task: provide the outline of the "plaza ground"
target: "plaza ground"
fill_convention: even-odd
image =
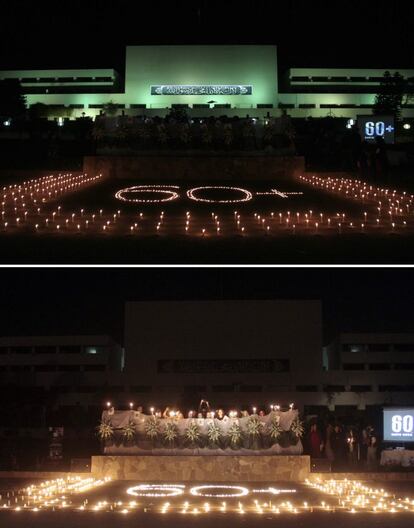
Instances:
[[[236,498],[209,498],[191,495],[190,489],[202,483],[173,483],[182,487],[184,493],[174,497],[144,497],[127,495],[127,489],[142,484],[134,481],[114,481],[90,491],[70,497],[68,501],[69,506],[63,509],[31,511],[13,511],[4,508],[0,510],[0,522],[2,526],[19,527],[28,526],[78,527],[147,526],[151,527],[166,526],[198,526],[207,527],[250,526],[275,525],[309,527],[317,525],[323,527],[364,527],[368,522],[370,526],[395,528],[412,526],[414,511],[378,512],[352,511],[339,508],[337,498],[303,484],[291,482],[257,483],[244,484],[249,491],[248,496]],[[365,483],[375,489],[383,488],[390,493],[402,498],[414,496],[414,482],[386,482]],[[0,487],[4,502],[7,491],[29,485],[29,481],[0,479]],[[208,493],[233,493],[238,490],[228,490],[216,489],[204,491]],[[270,487],[282,491],[278,494],[270,494],[265,491]],[[245,486],[238,482],[228,486]],[[84,510],[79,509],[80,505],[84,505]],[[289,501],[293,509],[289,510]],[[131,506],[131,499],[136,502]]]
[[[104,179],[76,191],[61,196],[47,204],[39,215],[32,211],[17,227],[12,214],[8,226],[0,229],[0,258],[2,263],[57,264],[158,264],[236,264],[377,264],[412,263],[413,257],[410,243],[414,234],[412,211],[390,218],[384,213],[378,225],[376,202],[331,191],[310,182],[291,178],[273,182],[204,182],[203,187],[220,186],[214,189],[201,189],[195,192],[196,197],[214,202],[194,201],[187,196],[188,191],[202,184],[188,181],[156,183],[128,180]],[[139,185],[138,191],[122,193],[128,199],[163,199],[171,196],[171,190],[180,194],[177,199],[158,203],[127,202],[116,199],[116,191]],[[246,197],[246,191],[252,195],[250,201],[232,202]],[[51,214],[60,206],[60,213],[52,221]],[[162,191],[156,185],[167,185],[170,190]],[[227,199],[231,203],[216,203]]]

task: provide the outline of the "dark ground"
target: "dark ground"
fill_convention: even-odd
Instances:
[[[38,236],[1,236],[0,241],[0,264],[211,264],[338,264],[412,264],[414,259],[413,252],[414,237],[400,234],[391,234],[378,236],[362,234],[343,234],[335,236],[315,235],[290,235],[285,237],[265,235],[261,238],[238,237],[217,239],[156,236],[141,238],[127,236],[112,238],[101,236],[94,237]]]

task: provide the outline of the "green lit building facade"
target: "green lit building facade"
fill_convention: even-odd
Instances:
[[[293,117],[322,117],[328,115],[339,117],[354,118],[359,114],[370,114],[384,70],[372,69],[324,69],[292,68],[278,80],[277,46],[221,46],[130,46],[126,48],[125,73],[121,74],[112,69],[48,70],[0,71],[0,79],[19,78],[29,105],[40,103],[48,106],[48,116],[76,118],[85,115],[93,117],[100,114],[108,102],[115,103],[119,114],[131,115],[164,116],[173,105],[187,107],[190,115],[202,117],[210,115],[247,116],[261,118],[272,116],[277,117],[284,109]],[[414,118],[414,104],[406,104],[403,109],[403,118]],[[406,78],[414,79],[414,70],[398,70]],[[391,73],[398,71],[390,68]]]

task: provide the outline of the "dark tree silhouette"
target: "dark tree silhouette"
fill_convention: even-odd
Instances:
[[[380,84],[379,91],[376,96],[373,111],[374,114],[392,114],[396,119],[400,119],[403,100],[407,90],[407,83],[401,74],[397,72],[392,75],[389,71],[386,71]]]
[[[26,111],[26,97],[24,96],[22,88],[19,81],[14,79],[7,79],[0,81],[0,116],[4,118],[15,118],[23,116]]]

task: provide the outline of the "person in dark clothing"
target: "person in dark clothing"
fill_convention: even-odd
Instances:
[[[338,424],[336,424],[330,438],[330,442],[334,457],[333,466],[335,470],[339,470],[343,467],[345,446],[345,442],[343,432],[341,426]]]
[[[347,444],[346,446],[348,466],[350,469],[354,469],[358,462],[359,454],[359,444],[357,435],[354,429],[352,428],[348,431],[347,440]]]

